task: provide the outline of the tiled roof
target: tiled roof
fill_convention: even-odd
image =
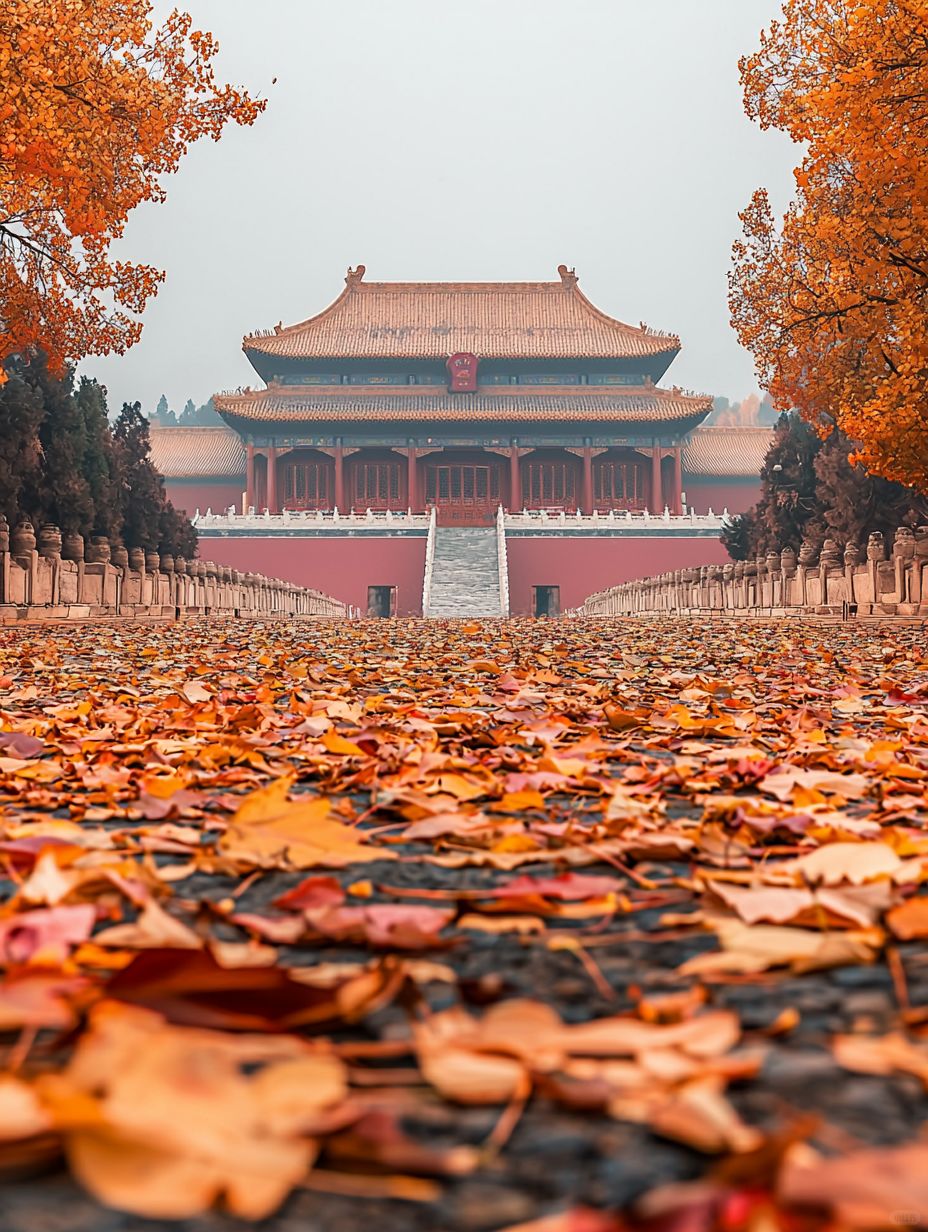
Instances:
[[[774,433],[773,428],[760,426],[747,427],[708,427],[698,429],[691,434],[683,448],[682,462],[685,473],[694,477],[758,477]]]
[[[246,473],[246,454],[245,447],[238,433],[228,427],[152,427],[150,431],[152,462],[166,479],[241,477]]]
[[[215,396],[214,401],[219,412],[244,420],[281,423],[292,422],[373,422],[392,421],[415,422],[517,422],[676,421],[704,417],[712,407],[712,399],[653,387],[617,392],[606,389],[578,392],[577,387],[554,387],[530,394],[517,387],[504,387],[487,392],[453,394],[442,388],[424,392],[422,386],[376,390],[348,394],[340,387],[280,388]]]
[[[676,352],[680,346],[679,337],[624,324],[596,309],[577,287],[576,275],[562,265],[558,282],[455,283],[392,283],[363,281],[364,266],[349,272],[345,290],[329,308],[302,323],[245,337],[244,351],[288,358],[444,358],[457,352],[472,352],[483,358],[639,358]]]

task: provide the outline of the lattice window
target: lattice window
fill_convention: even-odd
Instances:
[[[325,509],[331,507],[332,479],[329,465],[323,462],[299,461],[283,464],[283,503],[285,508],[298,509]]]
[[[594,466],[594,500],[597,507],[604,509],[634,509],[643,507],[644,501],[643,468],[633,461],[614,461],[597,462]]]
[[[576,468],[571,463],[556,460],[544,462],[530,462],[526,464],[523,482],[523,499],[531,508],[576,508],[577,493]]]
[[[460,504],[478,506],[497,504],[500,497],[500,476],[498,467],[462,464],[434,466],[427,469],[426,484],[427,502],[434,504]]]
[[[354,477],[354,506],[362,509],[399,508],[401,501],[401,463],[389,462],[363,462],[355,464]]]

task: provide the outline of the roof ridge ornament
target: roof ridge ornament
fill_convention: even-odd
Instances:
[[[347,286],[351,287],[360,283],[364,278],[366,271],[365,265],[360,264],[355,268],[348,267],[345,281]]]
[[[558,273],[563,286],[567,289],[571,289],[576,286],[578,282],[578,278],[575,267],[568,268],[566,264],[562,264],[558,266]]]

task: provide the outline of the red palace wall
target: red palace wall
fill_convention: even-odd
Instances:
[[[172,479],[165,479],[165,486],[168,497],[177,509],[184,510],[190,518],[199,510],[204,514],[209,508],[215,513],[223,512],[233,504],[240,513],[242,506],[242,494],[244,490],[244,477],[240,480],[228,480],[213,482],[202,479],[187,481]]]
[[[680,568],[729,562],[728,553],[715,537],[678,538],[580,537],[508,537],[507,542],[512,615],[533,614],[533,586],[559,586],[561,610],[578,607],[589,595],[624,582]]]
[[[397,615],[415,615],[421,612],[426,537],[256,537],[205,537],[200,539],[200,556],[245,572],[254,572],[311,587],[366,611],[369,586],[397,586]]]
[[[723,478],[700,481],[690,477],[685,479],[684,484],[687,500],[687,508],[695,511],[699,514],[706,514],[710,508],[717,514],[721,514],[726,508],[731,514],[745,512],[759,499],[761,487],[759,476],[746,479]]]

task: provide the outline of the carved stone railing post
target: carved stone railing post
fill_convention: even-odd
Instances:
[[[894,589],[897,603],[911,604],[911,567],[915,557],[916,543],[912,528],[905,526],[896,529],[893,547]]]
[[[37,543],[34,528],[30,521],[23,519],[13,529],[10,539],[10,555],[21,572],[22,594],[22,602],[28,605],[34,602],[34,587],[38,554],[36,549]]]
[[[858,604],[860,600],[860,588],[857,581],[857,575],[861,557],[861,551],[858,545],[852,541],[848,541],[845,546],[843,556],[845,585],[847,593],[847,600],[849,604]]]
[[[870,586],[871,602],[874,606],[881,601],[881,586],[879,568],[880,563],[885,560],[885,548],[882,532],[873,532],[869,535],[866,552],[868,569],[868,578]]]
[[[59,603],[60,591],[60,580],[62,553],[62,535],[60,529],[52,524],[45,524],[40,528],[37,538],[37,550],[48,571],[48,601],[50,605],[55,606]]]
[[[915,529],[915,556],[913,564],[913,601],[919,604],[919,614],[928,614],[928,526],[920,526]]]
[[[10,528],[6,517],[0,513],[0,604],[6,605],[10,603],[10,564],[11,560],[10,545]]]
[[[820,605],[823,607],[832,606],[844,598],[843,594],[839,597],[833,584],[834,579],[839,579],[843,582],[843,565],[841,553],[835,540],[828,538],[823,543],[819,560]]]
[[[785,607],[793,606],[795,602],[801,601],[798,595],[793,593],[796,586],[794,579],[796,579],[798,570],[798,560],[796,550],[791,547],[786,547],[780,551],[780,568],[782,580],[783,602]]]
[[[318,591],[287,581],[254,574],[243,575],[230,566],[186,559],[117,543],[111,545],[105,536],[95,536],[86,543],[80,533],[63,533],[53,524],[43,524],[37,533],[29,519],[18,517],[12,531],[6,518],[0,514],[0,623],[31,618],[30,608],[42,619],[151,615],[178,616],[197,610],[230,616],[246,614],[283,617],[316,616],[344,618],[351,614],[347,605]]]
[[[764,564],[769,593],[769,607],[785,606],[782,590],[781,561],[780,554],[770,550],[766,555]]]
[[[815,549],[811,541],[806,540],[801,545],[797,560],[797,574],[799,589],[799,600],[800,606],[806,607],[811,601],[809,581],[809,575],[813,571],[815,560]]]

